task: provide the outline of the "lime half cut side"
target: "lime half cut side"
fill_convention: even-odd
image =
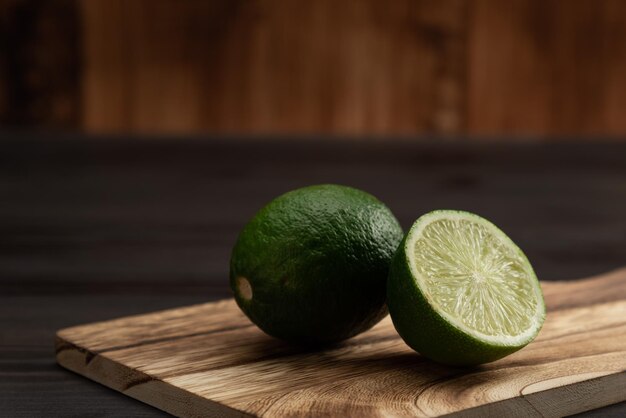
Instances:
[[[395,327],[408,345],[427,357],[443,363],[459,365],[471,365],[494,361],[522,348],[536,337],[545,319],[545,306],[539,283],[530,263],[522,251],[501,230],[485,219],[468,212],[441,210],[428,213],[417,220],[409,231],[394,258],[388,283],[388,305]]]

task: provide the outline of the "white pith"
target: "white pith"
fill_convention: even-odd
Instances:
[[[465,212],[438,211],[422,216],[411,229],[405,247],[413,277],[430,305],[448,322],[473,337],[488,343],[506,346],[518,346],[532,339],[542,325],[545,309],[540,288],[528,261],[515,244],[495,226],[482,218]],[[442,234],[436,229],[440,226],[452,227],[452,234]]]

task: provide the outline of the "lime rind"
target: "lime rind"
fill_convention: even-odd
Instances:
[[[256,213],[240,233],[231,254],[229,281],[238,305],[247,317],[267,334],[296,344],[324,345],[344,340],[369,329],[387,315],[386,286],[391,260],[405,233],[389,208],[372,195],[350,187],[335,185],[316,185],[294,190],[277,197]]]
[[[490,345],[506,347],[516,347],[525,345],[537,335],[545,317],[545,307],[541,290],[535,274],[525,255],[503,232],[490,222],[476,215],[463,211],[440,210],[426,214],[417,220],[408,233],[404,247],[412,275],[418,287],[433,310],[447,322],[472,338]]]

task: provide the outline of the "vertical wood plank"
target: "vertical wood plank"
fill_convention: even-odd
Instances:
[[[605,111],[600,122],[595,130],[604,132],[617,138],[619,136],[626,137],[626,76],[626,31],[626,3],[620,0],[605,0],[603,11],[603,18],[600,27],[603,33],[602,50],[607,59],[606,66],[606,72],[603,76],[604,80],[603,86],[605,103]]]
[[[479,0],[473,4],[470,15],[468,57],[468,126],[470,134],[491,135],[504,133],[559,136],[568,135],[623,135],[626,131],[626,79],[622,75],[626,69],[626,59],[623,44],[626,38],[626,4],[617,0],[606,0],[594,2],[575,0],[569,2],[516,0],[505,2],[490,0]]]
[[[71,129],[78,125],[80,118],[80,105],[79,80],[80,68],[79,21],[73,0],[52,0],[45,3],[31,0],[0,0],[0,124],[4,126],[26,128],[35,126],[44,126],[51,129]]]
[[[111,0],[109,1],[80,1],[80,6],[83,25],[83,45],[84,67],[82,78],[83,116],[83,125],[87,130],[96,132],[109,131],[132,131],[133,109],[133,95],[131,90],[133,85],[132,47],[134,42],[129,33],[131,22],[123,0]]]
[[[610,136],[617,138],[626,134],[626,66],[626,3],[619,0],[530,1],[462,0],[399,0],[386,4],[370,0],[300,2],[293,0],[179,0],[56,0],[43,3],[32,0],[0,0],[0,123],[4,126],[30,126],[69,129],[82,128],[89,132],[164,133],[313,133],[360,136],[411,135],[427,133],[508,136]]]
[[[386,4],[371,0],[301,2],[290,0],[176,1],[170,0],[125,2],[121,0],[82,0],[81,5],[84,20],[86,61],[83,89],[85,108],[84,127],[90,131],[118,129],[139,132],[193,132],[197,131],[257,133],[408,134],[427,131],[446,133],[460,133],[464,122],[460,110],[463,104],[465,0],[447,0],[440,2],[401,0]]]
[[[476,0],[470,12],[468,47],[468,112],[467,119],[470,132],[478,134],[494,134],[500,131],[514,131],[527,133],[544,132],[549,124],[545,92],[549,85],[549,75],[541,70],[542,55],[546,53],[532,42],[533,28],[527,23],[530,6],[526,1],[495,2],[488,0]],[[520,112],[524,115],[521,119]]]

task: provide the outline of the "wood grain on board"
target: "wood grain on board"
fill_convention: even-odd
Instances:
[[[296,416],[310,414],[321,416],[436,416],[453,413],[469,416],[563,416],[626,400],[626,268],[606,275],[570,283],[562,282],[542,282],[549,311],[546,322],[538,338],[526,348],[500,361],[470,369],[447,367],[430,362],[409,349],[398,336],[388,317],[373,329],[335,347],[319,351],[296,348],[267,336],[250,323],[231,299],[65,329],[57,333],[57,361],[65,367],[140,400],[179,416],[235,416],[245,414],[260,416]]]

